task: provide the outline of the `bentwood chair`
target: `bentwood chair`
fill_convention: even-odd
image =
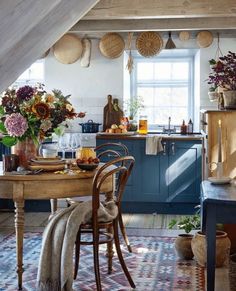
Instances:
[[[75,252],[75,258],[74,279],[76,279],[79,266],[80,248],[81,245],[93,245],[94,267],[97,290],[102,290],[99,266],[99,244],[110,243],[114,241],[119,261],[127,279],[132,288],[136,288],[124,260],[121,250],[118,231],[119,215],[118,215],[123,194],[127,181],[131,173],[135,161],[132,156],[127,156],[125,157],[118,157],[104,164],[102,167],[98,169],[94,177],[93,182],[92,205],[92,219],[91,223],[82,224],[77,234]],[[113,179],[116,175],[117,182],[116,195],[114,195],[114,201],[118,211],[116,216],[111,221],[99,222],[98,211],[101,202],[100,199],[103,194],[101,190],[107,179]],[[83,240],[83,235],[90,233],[92,237],[89,242],[86,236],[86,240]],[[111,232],[107,232],[106,229],[111,229]]]
[[[109,142],[111,143],[105,143],[100,145],[95,148],[95,152],[97,153],[97,157],[102,161],[106,161],[119,156],[128,156],[129,154],[129,152],[127,146],[121,143],[115,143]],[[132,252],[132,250],[126,231],[123,220],[122,215],[121,207],[119,207],[119,224],[121,232],[126,244],[127,248],[129,252]]]

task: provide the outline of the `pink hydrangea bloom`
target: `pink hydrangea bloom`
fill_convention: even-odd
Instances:
[[[12,136],[16,137],[20,137],[25,133],[28,128],[28,124],[26,119],[19,113],[12,113],[11,115],[7,116],[5,121],[4,124],[6,128],[9,135]]]

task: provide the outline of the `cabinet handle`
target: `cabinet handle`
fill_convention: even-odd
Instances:
[[[166,155],[166,142],[163,142],[163,155]]]
[[[173,141],[171,144],[171,149],[172,155],[175,155],[175,143]]]

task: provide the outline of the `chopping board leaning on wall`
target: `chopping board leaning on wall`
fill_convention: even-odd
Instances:
[[[116,124],[119,125],[120,123],[120,121],[123,116],[124,115],[122,110],[119,107],[118,103],[118,99],[116,99],[112,100],[112,95],[108,95],[107,98],[108,98],[108,102],[106,106],[104,107],[103,116],[103,131],[107,131],[105,130],[112,127],[111,126],[112,124]]]

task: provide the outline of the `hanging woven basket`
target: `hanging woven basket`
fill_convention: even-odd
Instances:
[[[154,56],[160,52],[162,50],[163,46],[163,41],[161,37],[158,33],[149,31],[147,32],[143,32],[139,34],[136,40],[136,47],[138,51],[142,56],[146,57],[150,57]]]
[[[198,44],[200,48],[204,48],[208,47],[212,44],[213,40],[213,36],[211,32],[209,31],[202,31],[197,34],[197,44]]]
[[[71,64],[75,62],[81,57],[82,51],[82,44],[80,38],[74,35],[70,34],[65,34],[53,47],[53,52],[56,59],[60,62],[64,64]]]
[[[99,42],[99,47],[100,51],[102,54],[104,56],[112,59],[117,58],[121,56],[123,52],[125,47],[125,43],[122,37],[117,33],[108,33],[104,35]]]

